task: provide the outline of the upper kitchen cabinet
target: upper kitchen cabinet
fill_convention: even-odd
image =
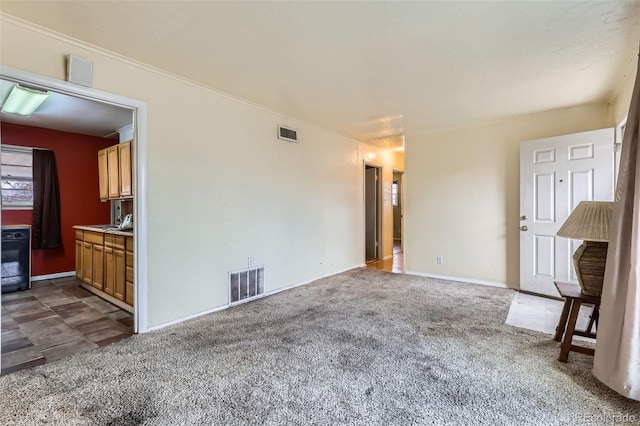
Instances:
[[[133,195],[132,188],[132,176],[131,153],[131,140],[117,145],[118,150],[120,187],[119,187],[120,197],[130,197]]]
[[[103,149],[98,152],[99,183],[99,191],[101,200],[105,200],[109,199],[109,192],[108,169],[108,165],[107,150]]]
[[[111,146],[98,152],[99,182],[101,200],[125,199],[133,197],[132,184],[132,169],[131,158],[132,140]]]

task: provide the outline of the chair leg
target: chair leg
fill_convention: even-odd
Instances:
[[[572,340],[581,304],[578,300],[574,300],[572,304],[569,318],[567,328],[564,335],[561,346],[561,350],[560,355],[558,359],[562,362],[567,362],[569,353],[571,348]]]
[[[555,332],[554,340],[560,342],[565,331],[570,310],[571,306],[572,299],[568,298],[565,301],[559,322]]]
[[[594,305],[590,318],[588,325],[585,331],[590,334],[592,334],[593,326],[595,322],[596,326],[599,318],[599,305]]]

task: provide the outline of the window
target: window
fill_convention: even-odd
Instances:
[[[33,208],[33,187],[32,164],[32,148],[2,145],[0,151],[1,162],[0,166],[1,182],[1,186],[2,208]]]
[[[392,204],[393,206],[397,206],[399,205],[398,192],[398,181],[393,181],[392,188]]]

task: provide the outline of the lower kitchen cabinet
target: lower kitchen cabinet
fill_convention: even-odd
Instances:
[[[125,276],[125,284],[126,288],[125,293],[125,300],[127,304],[133,306],[134,302],[134,267],[133,244],[133,237],[126,237],[126,242],[125,267],[126,271]]]
[[[92,286],[91,290],[96,294],[116,304],[120,301],[132,307],[134,302],[133,237],[101,231],[88,231],[86,226],[83,231],[76,229],[76,276],[88,285]]]
[[[119,300],[124,301],[125,297],[125,237],[120,235],[105,234],[104,240],[105,248],[109,250],[109,257],[106,263],[106,275],[108,279],[111,292],[110,294]]]
[[[92,256],[93,264],[92,283],[93,287],[99,290],[103,290],[104,282],[104,246],[96,244],[92,244]]]

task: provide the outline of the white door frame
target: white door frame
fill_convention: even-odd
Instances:
[[[383,213],[382,196],[382,181],[383,169],[382,165],[363,160],[363,167],[362,171],[363,181],[362,185],[363,191],[363,219],[364,217],[363,226],[363,241],[362,245],[363,249],[363,264],[367,264],[366,251],[366,167],[372,167],[377,169],[378,176],[378,180],[376,188],[376,230],[378,243],[378,247],[376,249],[376,261],[383,259],[382,252],[383,243],[382,226],[383,219],[382,217]]]
[[[130,109],[134,112],[134,129],[135,127],[133,157],[132,166],[134,191],[134,213],[136,220],[136,227],[134,235],[134,268],[135,272],[134,293],[134,332],[139,333],[148,332],[148,320],[147,292],[148,286],[147,227],[147,106],[145,102],[51,78],[6,66],[0,66],[0,78],[28,85],[37,86],[53,91],[77,97]]]
[[[405,180],[404,176],[405,174],[404,170],[394,169],[391,171],[394,173],[400,174],[400,190],[399,194],[400,204],[400,213],[401,243],[401,250],[404,254],[404,220],[405,198],[404,196],[405,192],[404,188],[405,184]]]

